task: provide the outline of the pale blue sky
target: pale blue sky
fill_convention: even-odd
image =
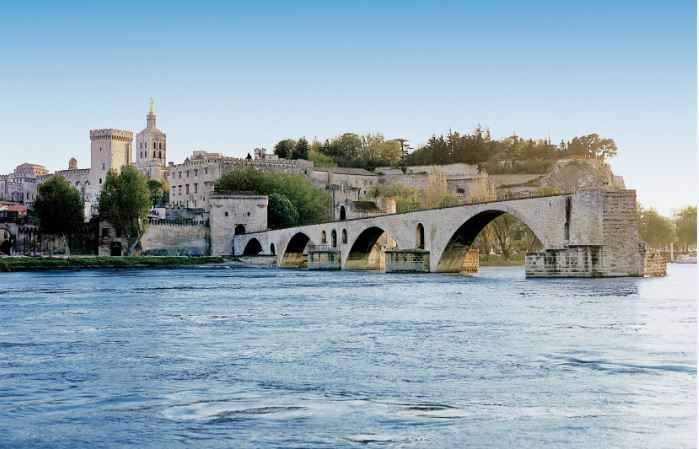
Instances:
[[[83,168],[89,165],[89,129],[111,127],[139,131],[144,127],[149,97],[155,97],[158,125],[168,136],[169,159],[179,163],[196,148],[242,156],[257,146],[271,147],[282,138],[300,136],[326,138],[346,132],[382,132],[387,138],[404,137],[417,147],[433,133],[471,130],[477,123],[490,127],[493,136],[550,137],[554,142],[593,132],[617,140],[620,155],[611,161],[614,171],[625,178],[628,187],[637,189],[640,201],[665,213],[696,201],[697,182],[696,77],[696,5],[693,1],[465,2],[442,1],[262,2],[24,2],[0,5],[0,156],[0,173],[7,173],[22,162],[40,163],[52,170],[66,168],[69,157],[76,157]]]

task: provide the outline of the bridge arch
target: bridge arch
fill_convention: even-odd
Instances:
[[[528,220],[517,211],[509,208],[505,209],[487,209],[479,212],[466,219],[452,234],[438,258],[437,268],[437,272],[450,273],[457,273],[461,271],[468,252],[479,234],[487,225],[497,218],[505,214],[509,214],[520,221],[531,230],[540,242],[542,241],[532,226],[527,223]]]
[[[313,243],[308,235],[302,232],[296,232],[289,240],[283,251],[281,252],[282,256],[279,263],[279,268],[303,268],[307,263],[306,257],[304,254],[305,249],[309,243]]]
[[[260,243],[256,238],[251,238],[248,242],[245,247],[243,253],[244,256],[248,256],[257,255],[261,253],[263,249]]]
[[[7,226],[0,225],[0,253],[8,255],[10,254],[15,242],[15,236]]]
[[[365,229],[354,239],[346,256],[345,269],[350,270],[383,270],[385,267],[384,254],[382,250],[382,246],[394,248],[398,246],[395,241],[383,228],[376,226],[372,226]]]

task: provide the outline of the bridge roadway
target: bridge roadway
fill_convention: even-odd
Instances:
[[[528,277],[545,276],[643,276],[643,252],[639,250],[635,190],[587,190],[569,194],[501,200],[450,207],[345,220],[282,229],[261,231],[232,236],[232,254],[237,255],[274,255],[277,266],[285,268],[305,267],[357,270],[385,269],[389,271],[424,271],[446,273],[460,272],[471,245],[480,231],[490,222],[504,213],[512,214],[528,226],[542,243],[544,250],[534,255],[527,256],[525,270]]]

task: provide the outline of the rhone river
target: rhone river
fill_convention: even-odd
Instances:
[[[633,279],[524,280],[523,268],[484,268],[477,276],[387,274],[232,268],[148,269],[0,273],[0,448],[264,448],[391,447],[414,448],[696,448],[696,265],[672,265],[667,278]]]

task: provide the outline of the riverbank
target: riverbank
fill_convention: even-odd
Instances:
[[[0,257],[0,272],[31,271],[36,271],[58,269],[82,269],[105,268],[171,268],[221,263],[228,262],[224,257],[185,257],[163,256],[123,256],[117,257],[101,256],[93,257],[70,257],[66,258],[50,257]]]

